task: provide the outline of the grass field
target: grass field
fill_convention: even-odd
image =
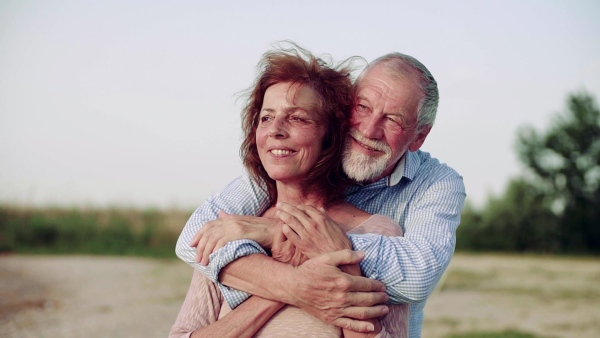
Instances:
[[[456,254],[444,278],[430,299],[425,309],[423,337],[600,337],[600,259],[594,258],[553,257],[518,255],[496,255],[482,254],[476,255]]]
[[[191,268],[175,259],[174,247],[177,236],[192,211],[176,211],[106,209],[22,208],[0,205],[0,252],[11,253],[0,256],[0,337],[66,337],[82,335],[97,337],[113,336],[132,337],[164,337],[175,317],[189,285]],[[426,307],[423,337],[465,338],[478,337],[530,337],[600,337],[600,258],[562,257],[519,255],[457,254]],[[166,260],[142,258],[132,256],[171,258]],[[160,298],[150,302],[160,289]],[[81,320],[70,320],[84,316]]]

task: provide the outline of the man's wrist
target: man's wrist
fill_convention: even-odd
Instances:
[[[222,284],[234,289],[243,291],[267,299],[294,305],[291,288],[294,279],[295,269],[291,265],[279,262],[270,257],[260,254],[254,254],[233,261],[222,269],[219,275],[219,279]]]
[[[293,265],[279,262],[275,260],[273,260],[277,266],[275,269],[267,272],[267,278],[272,284],[271,286],[272,300],[295,306],[297,305],[295,294],[296,284],[295,285],[297,269]]]

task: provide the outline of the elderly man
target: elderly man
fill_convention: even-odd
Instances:
[[[378,59],[367,66],[355,83],[355,104],[351,116],[351,131],[343,161],[344,172],[358,183],[350,189],[346,197],[349,202],[369,213],[385,214],[400,223],[405,237],[388,237],[369,235],[334,236],[335,249],[353,248],[364,252],[365,257],[360,263],[364,278],[345,275],[335,266],[362,259],[358,253],[336,252],[316,257],[295,268],[269,258],[258,243],[248,240],[231,241],[210,256],[210,264],[204,247],[215,247],[203,240],[198,247],[198,257],[190,242],[205,223],[211,221],[212,226],[225,226],[234,223],[257,228],[264,221],[248,216],[227,216],[217,219],[219,211],[237,215],[259,215],[270,205],[258,184],[247,177],[241,177],[231,183],[220,193],[209,198],[191,217],[178,240],[176,252],[179,257],[204,273],[219,286],[229,305],[233,308],[249,297],[247,293],[297,306],[311,314],[335,325],[366,332],[374,329],[371,323],[363,320],[386,314],[387,309],[377,304],[387,300],[391,303],[410,303],[409,337],[420,337],[425,302],[448,265],[453,254],[465,193],[462,177],[453,170],[419,149],[425,140],[434,122],[438,103],[437,83],[425,66],[412,57],[393,52]],[[308,241],[318,245],[318,239]]]

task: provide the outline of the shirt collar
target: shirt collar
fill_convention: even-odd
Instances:
[[[387,186],[394,186],[398,184],[404,176],[405,177],[410,180],[412,180],[418,168],[419,164],[417,152],[411,152],[407,150],[400,160],[398,162],[395,167],[393,171],[387,178]]]
[[[404,173],[406,158],[407,151],[401,158],[396,165],[394,169],[391,174],[387,177],[387,185],[390,186],[394,186],[399,183],[402,178],[404,175]]]

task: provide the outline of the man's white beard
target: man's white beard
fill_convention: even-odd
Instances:
[[[342,160],[343,169],[348,177],[358,182],[368,182],[379,178],[383,173],[387,167],[392,154],[390,147],[386,143],[371,140],[366,138],[356,130],[352,129],[349,136],[370,147],[384,152],[384,155],[376,157],[372,157],[359,152],[353,151],[350,140],[347,141]]]

